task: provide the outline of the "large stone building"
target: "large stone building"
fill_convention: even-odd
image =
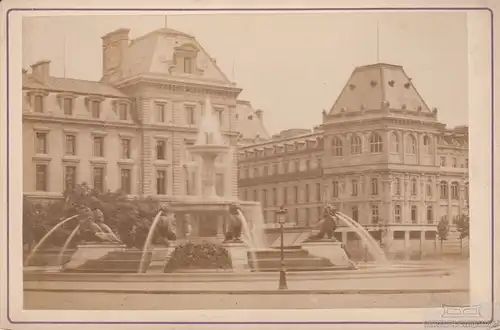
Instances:
[[[241,89],[228,79],[194,37],[165,27],[130,41],[128,29],[120,29],[102,37],[103,64],[101,81],[88,81],[50,76],[50,61],[41,61],[31,66],[32,72],[23,69],[23,189],[26,196],[33,198],[59,198],[64,190],[83,182],[103,191],[120,189],[131,195],[157,195],[165,199],[198,194],[201,187],[200,163],[188,154],[186,147],[194,142],[206,96],[210,97],[212,105],[217,112],[221,128],[231,147],[230,155],[219,160],[217,172],[217,192],[223,196],[237,196],[237,170],[234,164],[238,144],[269,137],[261,124],[262,110],[254,110],[248,102],[237,100]]]
[[[319,220],[324,203],[329,202],[376,234],[383,235],[389,240],[400,239],[407,243],[409,239],[431,240],[435,238],[436,226],[440,219],[447,219],[451,225],[461,213],[466,212],[468,197],[468,127],[449,129],[437,120],[437,110],[428,107],[401,66],[385,64],[375,64],[356,68],[330,111],[323,111],[323,123],[312,131],[288,130],[263,142],[240,147],[239,158],[239,191],[241,199],[261,201],[264,211],[265,221],[271,225],[275,222],[275,211],[283,204],[289,211],[289,221],[299,227],[309,227]],[[341,231],[345,241],[350,230],[344,227]]]

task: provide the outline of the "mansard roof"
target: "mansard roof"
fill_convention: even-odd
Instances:
[[[123,64],[121,68],[123,78],[131,77],[139,75],[158,74],[176,77],[177,76],[200,82],[213,82],[230,86],[234,86],[228,78],[218,66],[215,59],[211,57],[195,37],[183,32],[167,28],[162,28],[151,32],[130,41],[125,53]],[[188,77],[171,71],[172,66],[175,65],[175,53],[185,51],[196,53],[196,72]]]
[[[430,109],[420,95],[414,85],[411,78],[407,75],[402,66],[383,63],[375,64],[357,67],[351,75],[329,113],[331,115],[343,112],[354,112],[364,110],[370,110],[381,109],[385,103],[389,108],[420,112],[426,112],[431,113]]]
[[[253,143],[257,140],[266,140],[270,138],[269,134],[263,123],[263,111],[254,109],[249,101],[238,100],[236,105],[237,121],[237,129],[240,133],[240,142],[244,143],[249,142]]]

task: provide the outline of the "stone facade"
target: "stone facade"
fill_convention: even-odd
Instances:
[[[165,27],[130,41],[128,29],[120,29],[103,36],[103,76],[100,82],[54,77],[50,75],[50,61],[41,61],[32,66],[32,72],[23,69],[23,189],[26,196],[39,199],[59,198],[65,189],[84,182],[104,191],[121,189],[131,195],[157,195],[163,199],[176,198],[201,192],[200,160],[189,155],[186,146],[194,142],[207,94],[218,115],[222,132],[232,150],[229,155],[218,160],[217,167],[220,194],[227,197],[237,196],[237,168],[233,165],[239,140],[255,139],[254,135],[243,137],[238,129],[240,111],[242,117],[248,114],[248,107],[242,110],[238,96],[241,90],[226,77],[194,37]]]
[[[299,227],[309,227],[319,220],[324,203],[329,202],[370,230],[391,239],[434,239],[437,223],[444,218],[452,225],[459,215],[468,212],[468,127],[449,129],[437,120],[437,109],[429,109],[416,90],[411,80],[400,66],[385,64],[378,64],[356,68],[331,110],[323,112],[323,123],[312,131],[296,130],[287,130],[267,141],[240,147],[239,162],[240,199],[261,201],[266,222],[272,227],[275,221],[275,212],[282,204],[288,208],[290,222]],[[339,232],[345,238],[350,230],[346,228],[340,228]]]

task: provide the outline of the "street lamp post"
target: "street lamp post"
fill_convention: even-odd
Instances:
[[[285,265],[284,258],[284,225],[286,221],[287,209],[286,210],[283,206],[276,212],[277,216],[277,220],[280,226],[280,236],[281,240],[280,247],[280,267],[279,286],[279,290],[283,290],[287,289],[287,285]]]

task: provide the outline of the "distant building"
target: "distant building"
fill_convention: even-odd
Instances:
[[[386,64],[375,64],[356,68],[330,111],[323,113],[323,122],[315,131],[287,130],[267,141],[239,147],[239,191],[241,199],[261,201],[266,223],[275,223],[275,211],[283,204],[289,209],[289,221],[300,227],[309,227],[320,219],[324,203],[329,202],[373,232],[383,227],[389,239],[429,238],[435,237],[436,225],[441,219],[447,219],[450,225],[466,210],[468,201],[468,128],[464,127],[449,129],[437,120],[437,110],[428,107],[401,66]],[[344,228],[344,237],[350,231]]]
[[[217,168],[217,193],[222,196],[237,196],[236,152],[239,141],[255,141],[269,136],[259,122],[263,111],[253,109],[249,103],[237,100],[241,90],[225,76],[216,63],[193,36],[164,27],[130,41],[128,29],[119,29],[102,37],[103,69],[101,81],[88,81],[50,76],[50,61],[41,61],[31,66],[32,71],[23,70],[23,190],[26,196],[40,199],[59,198],[65,189],[71,189],[75,184],[85,182],[97,189],[115,191],[119,189],[131,195],[157,195],[164,199],[199,193],[201,188],[200,163],[188,154],[186,147],[194,142],[205,99],[208,94],[218,115],[222,131],[232,147],[230,154],[219,162]],[[254,122],[258,127],[250,129],[246,122]]]

